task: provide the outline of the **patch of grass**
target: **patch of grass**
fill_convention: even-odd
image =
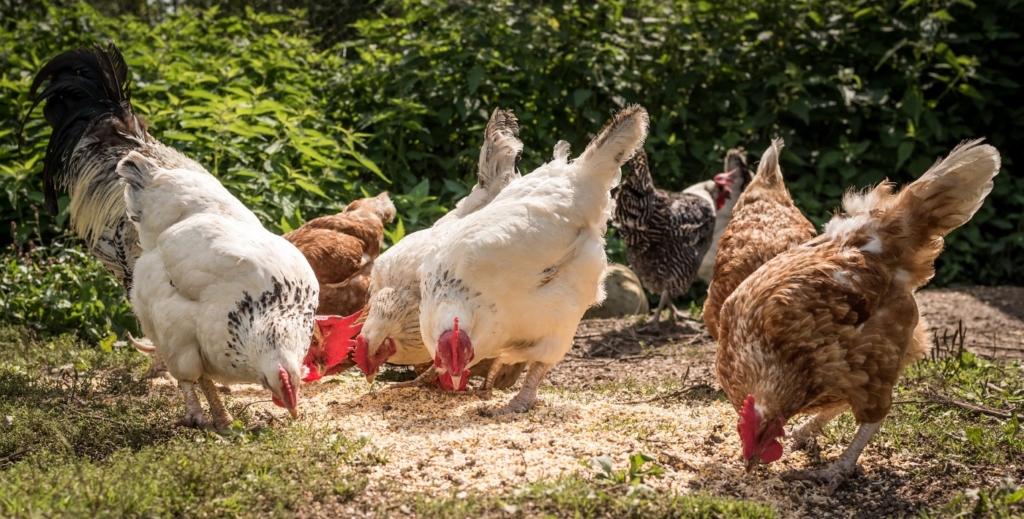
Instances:
[[[149,382],[138,378],[146,358],[126,348],[115,347],[109,354],[94,349],[69,335],[42,341],[23,328],[0,328],[0,517],[51,516],[292,516],[304,502],[330,503],[350,500],[361,492],[367,481],[361,471],[373,464],[387,463],[385,455],[368,448],[365,441],[347,438],[324,430],[290,424],[277,430],[265,428],[248,431],[238,428],[224,435],[173,426],[181,411],[179,398],[147,398]]]
[[[921,517],[925,518],[942,517],[978,517],[999,518],[1024,517],[1024,487],[1014,484],[1012,480],[1006,480],[1002,486],[986,489],[970,489],[943,506],[935,509],[922,512]]]
[[[20,462],[0,475],[0,516],[175,516],[223,516],[254,515],[291,516],[307,500],[323,502],[348,500],[358,494],[366,484],[365,478],[345,467],[358,450],[356,442],[320,431],[293,426],[282,430],[224,438],[212,433],[199,434],[193,439],[178,437],[166,444],[150,446],[138,451],[120,450],[102,461],[81,461],[72,464],[64,455],[46,453],[35,456],[31,462]]]
[[[995,362],[978,358],[965,350],[943,359],[921,361],[908,369],[894,395],[894,405],[871,445],[880,452],[913,453],[929,461],[918,468],[919,474],[934,477],[936,470],[960,484],[977,484],[978,467],[1015,467],[1017,477],[1024,477],[1024,467],[1019,463],[1024,457],[1024,431],[1019,423],[1024,417],[1024,370],[1019,363]],[[851,415],[845,413],[826,428],[826,434],[838,445],[847,445],[852,439],[857,428]],[[984,408],[1009,417],[1001,418],[977,413],[964,407],[936,401],[935,395],[953,399],[963,403]]]
[[[701,494],[685,495],[647,490],[629,490],[637,487],[626,484],[612,485],[575,476],[533,483],[503,495],[489,495],[481,493],[460,493],[440,498],[419,497],[408,509],[417,516],[447,518],[482,517],[612,517],[616,518],[665,517],[707,518],[718,517],[743,518],[766,518],[775,516],[774,508],[756,503]]]

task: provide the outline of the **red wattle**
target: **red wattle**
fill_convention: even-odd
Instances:
[[[765,463],[769,463],[777,460],[783,455],[783,446],[776,440],[772,440],[762,453],[760,460]]]

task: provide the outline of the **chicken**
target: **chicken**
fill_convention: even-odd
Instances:
[[[671,299],[688,291],[697,274],[701,260],[710,246],[716,220],[715,215],[716,209],[722,207],[728,195],[733,173],[718,175],[713,181],[697,184],[679,194],[655,188],[644,149],[640,149],[630,161],[632,172],[623,182],[615,194],[614,225],[625,243],[630,267],[635,271],[646,288],[660,294],[660,300],[651,324],[657,327],[663,308],[670,307],[670,317],[674,319],[677,313]]]
[[[719,313],[722,305],[740,283],[766,262],[781,253],[814,237],[816,233],[814,227],[794,204],[784,183],[779,165],[779,156],[784,142],[776,138],[765,152],[758,167],[757,174],[735,204],[733,216],[719,241],[714,274],[703,310],[703,319],[710,335],[717,340],[719,329]]]
[[[699,267],[697,277],[707,285],[711,283],[719,241],[732,217],[734,208],[743,191],[750,183],[752,175],[746,161],[746,154],[743,148],[739,147],[727,151],[724,163],[724,171],[732,178],[733,182],[729,187],[728,195],[716,212],[716,218],[715,227],[710,247],[704,256]],[[715,181],[711,180],[700,183],[706,185]]]
[[[610,190],[621,178],[620,166],[636,152],[647,135],[648,117],[643,107],[633,106],[619,112],[576,161],[568,162],[568,144],[559,144],[553,160],[507,186],[491,203],[447,226],[422,266],[420,321],[421,334],[439,375],[457,388],[472,366],[486,359],[499,358],[503,363],[531,362],[520,392],[496,414],[524,412],[535,405],[537,388],[545,373],[568,352],[584,311],[604,298],[602,279],[608,265],[603,242],[613,206]]]
[[[1001,163],[998,151],[978,140],[962,143],[917,180],[896,194],[888,181],[860,193],[849,192],[843,199],[843,213],[833,217],[817,238],[776,256],[743,281],[722,307],[716,363],[717,377],[740,417],[738,428],[748,471],[760,461],[772,462],[784,453],[778,438],[784,436],[784,426],[795,414],[816,413],[814,417],[791,433],[796,448],[806,445],[826,423],[849,406],[859,427],[851,443],[834,464],[824,470],[787,473],[789,479],[809,479],[826,483],[830,492],[855,471],[857,460],[891,407],[893,388],[905,366],[924,355],[928,344],[925,325],[921,322],[913,293],[934,275],[934,261],[943,247],[943,236],[970,220],[992,188]]]
[[[195,390],[197,385],[207,395],[217,428],[225,428],[232,422],[212,382],[260,382],[272,392],[275,401],[296,417],[302,359],[316,326],[313,317],[318,292],[314,274],[298,249],[264,229],[257,218],[200,165],[149,136],[146,123],[132,109],[125,61],[114,44],[106,52],[97,45],[91,50],[80,48],[54,57],[38,74],[31,86],[36,105],[46,100],[44,115],[53,129],[45,158],[44,183],[48,210],[55,213],[57,185],[69,189],[72,226],[106,267],[124,285],[144,331],[156,344],[145,346],[129,337],[142,352],[160,352],[186,398],[185,422],[194,426],[206,423]],[[352,338],[334,334],[329,349],[345,349]],[[36,97],[36,90],[47,80],[50,84]]]
[[[382,192],[375,197],[359,199],[352,202],[341,213],[317,218],[284,235],[285,239],[297,247],[309,262],[316,274],[320,290],[317,315],[351,315],[364,307],[368,299],[369,274],[383,244],[383,226],[394,219],[396,209],[387,192]]]
[[[508,184],[519,177],[518,164],[524,146],[518,138],[519,129],[517,120],[511,112],[495,109],[485,130],[484,141],[478,163],[478,180],[471,193],[457,203],[456,207],[431,227],[408,235],[377,258],[372,267],[369,303],[363,313],[362,330],[352,354],[343,366],[331,369],[330,363],[323,365],[334,372],[356,364],[372,383],[383,363],[419,366],[420,371],[433,360],[422,341],[419,325],[420,284],[419,267],[436,240],[439,230],[486,205]],[[523,366],[506,366],[494,374],[494,386],[500,388],[509,386],[515,382]],[[312,369],[309,379],[320,378],[322,371]],[[490,373],[488,364],[478,369],[474,374]],[[435,379],[428,374],[418,382],[431,382]]]

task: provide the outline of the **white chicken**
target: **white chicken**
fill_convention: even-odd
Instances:
[[[486,128],[478,164],[478,180],[471,193],[457,203],[456,207],[431,227],[408,235],[376,259],[371,275],[370,300],[354,356],[356,363],[371,382],[384,362],[403,365],[412,365],[432,362],[432,355],[423,344],[419,326],[420,285],[420,266],[435,243],[442,229],[487,205],[509,184],[520,177],[518,166],[524,144],[518,139],[519,129],[517,121],[512,112],[495,109]],[[433,373],[428,369],[414,384],[433,382]],[[450,388],[441,383],[447,389],[464,389],[459,386]]]
[[[184,395],[186,404],[185,424],[202,425],[205,419],[194,388],[197,383],[208,399],[217,429],[227,428],[232,420],[212,383],[259,383],[271,391],[277,404],[287,408],[294,419],[297,415],[298,392],[303,374],[303,361],[312,335],[319,290],[314,272],[298,249],[279,236],[264,229],[258,218],[205,171],[162,168],[134,150],[118,164],[117,171],[124,182],[128,216],[138,229],[143,253],[136,263],[132,300],[144,332],[150,338]]]
[[[206,422],[194,388],[198,384],[209,400],[216,428],[225,429],[232,421],[212,381],[261,383],[273,393],[275,401],[295,417],[303,358],[312,336],[318,295],[318,284],[309,264],[293,245],[264,229],[259,220],[200,165],[154,139],[131,107],[126,64],[114,45],[109,48],[75,49],[54,58],[38,73],[32,91],[49,79],[49,85],[35,98],[36,104],[45,100],[44,115],[53,128],[43,177],[48,201],[56,201],[56,187],[61,184],[70,190],[72,223],[107,268],[125,285],[144,332],[156,345],[150,347],[131,340],[140,351],[161,354],[186,398],[185,424],[201,425]],[[332,348],[344,348],[350,335],[331,334]]]
[[[430,351],[437,371],[458,386],[470,367],[490,357],[509,362],[531,362],[520,392],[495,415],[526,411],[534,406],[539,383],[551,366],[562,359],[571,346],[578,325],[586,309],[604,298],[602,279],[607,265],[604,240],[613,205],[610,190],[621,178],[620,166],[642,145],[648,130],[648,115],[641,106],[632,106],[618,113],[576,161],[568,161],[568,146],[560,142],[553,160],[507,186],[490,204],[446,227],[432,254],[428,255],[422,267],[420,325],[424,343]]]

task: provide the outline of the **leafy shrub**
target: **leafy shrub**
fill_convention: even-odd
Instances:
[[[283,231],[291,230],[309,217],[340,210],[370,177],[385,185],[389,179],[360,152],[363,136],[325,118],[326,100],[318,93],[327,73],[340,68],[345,60],[336,54],[317,52],[304,32],[293,17],[249,12],[244,16],[220,16],[216,7],[202,13],[186,10],[151,27],[131,17],[105,18],[83,3],[71,9],[50,8],[42,20],[25,18],[0,36],[0,92],[5,100],[0,106],[0,117],[14,121],[25,120],[30,104],[28,92],[31,79],[47,59],[77,46],[112,40],[119,43],[134,78],[132,94],[136,111],[150,122],[150,134],[203,164],[266,223]],[[0,184],[8,197],[0,206],[0,218],[18,223],[10,239],[20,245],[31,235],[26,229],[37,226],[49,237],[63,220],[31,221],[22,216],[42,200],[39,174],[50,129],[38,112],[27,120],[19,153],[16,127],[0,130]]]
[[[37,331],[55,334],[74,333],[91,342],[99,342],[104,349],[108,349],[116,337],[109,332],[122,333],[129,330],[139,336],[138,323],[119,283],[102,268],[98,261],[78,247],[76,240],[65,238],[44,247],[35,248],[24,254],[8,254],[0,257],[0,315],[5,322],[20,323]]]
[[[720,171],[725,149],[745,145],[754,161],[775,135],[787,139],[782,164],[797,205],[818,225],[825,221],[846,188],[890,179],[908,183],[962,139],[985,135],[1002,153],[1006,166],[1024,159],[1014,143],[1024,136],[1018,122],[1024,114],[1021,86],[1011,78],[1024,59],[1024,48],[1012,24],[1024,14],[1024,4],[1003,0],[974,5],[970,0],[752,2],[748,0],[673,3],[660,0],[579,2],[462,2],[390,1],[400,15],[357,21],[358,38],[338,50],[357,57],[337,72],[329,114],[369,135],[367,156],[394,173],[397,186],[411,186],[428,177],[443,206],[459,195],[473,173],[480,132],[493,106],[512,107],[522,123],[526,171],[548,158],[557,139],[567,139],[578,153],[613,111],[633,102],[646,106],[653,122],[647,146],[658,184],[675,190]],[[1024,283],[1024,179],[1003,171],[987,203],[969,225],[949,237],[947,253],[939,259],[937,283]]]
[[[149,23],[129,15],[108,17],[81,3],[68,7],[33,3],[0,21],[0,119],[26,120],[30,79],[47,59],[72,47],[112,38],[121,45],[134,75],[134,103],[151,124],[152,135],[203,163],[269,226],[284,232],[315,216],[339,210],[350,198],[384,189],[392,190],[400,218],[387,234],[392,241],[432,223],[472,185],[482,130],[493,107],[513,108],[521,122],[526,149],[522,168],[528,172],[548,158],[557,139],[567,139],[578,153],[614,111],[633,102],[645,105],[653,120],[647,147],[659,185],[677,190],[720,171],[725,148],[747,146],[753,162],[775,135],[787,139],[782,163],[794,200],[817,225],[823,223],[845,189],[883,180],[909,182],[962,139],[984,135],[1000,149],[1007,169],[1022,161],[1024,90],[1013,78],[1024,60],[1024,46],[1013,24],[1024,14],[1024,2],[1000,0],[978,4],[965,0],[753,2],[749,0],[682,2],[601,0],[585,5],[574,2],[464,2],[385,0],[363,10],[352,27],[329,35],[314,32],[304,14],[259,14],[235,1],[199,12],[186,6],[165,16],[146,10]],[[1024,178],[1002,172],[987,203],[968,225],[951,235],[937,265],[936,285],[967,283],[1024,283]],[[0,242],[25,245],[36,234],[52,240],[66,226],[66,208],[57,219],[37,216],[42,197],[39,175],[49,129],[39,114],[28,119],[20,140],[14,123],[0,129],[0,218]],[[610,232],[609,250],[614,260],[624,260],[621,244]],[[357,37],[330,47],[325,43],[351,33]]]

